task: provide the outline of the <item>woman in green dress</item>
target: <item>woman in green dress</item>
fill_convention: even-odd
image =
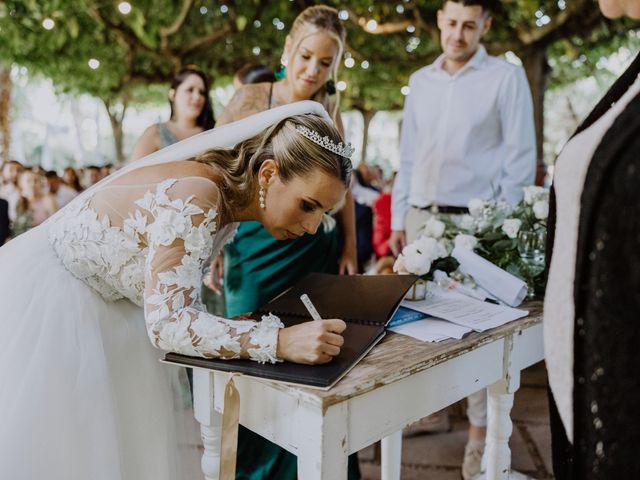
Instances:
[[[286,289],[311,272],[342,273],[354,274],[357,267],[353,200],[349,192],[344,206],[337,215],[337,229],[333,217],[327,217],[315,235],[306,235],[278,243],[258,222],[246,222],[240,226],[233,242],[225,248],[224,269],[224,289],[228,315],[233,316],[252,311]],[[238,89],[219,118],[218,126],[238,120],[267,109],[301,100],[314,100],[323,104],[342,133],[342,126],[337,101],[331,101],[331,96],[335,91],[334,83],[344,44],[345,31],[335,9],[320,5],[307,8],[296,18],[286,39],[282,61],[286,69],[286,77],[274,83],[262,83],[246,85]],[[238,444],[237,480],[295,480],[297,476],[297,458],[276,445],[241,427]],[[359,478],[357,459],[354,455],[350,460],[349,479]],[[341,254],[339,250],[338,230],[341,234]]]

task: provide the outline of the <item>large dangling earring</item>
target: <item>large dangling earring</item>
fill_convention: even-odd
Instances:
[[[328,95],[332,95],[336,93],[336,89],[335,82],[331,79],[329,79],[326,83],[325,85],[325,89]]]
[[[259,202],[260,208],[264,210],[266,208],[265,201],[265,188],[262,186],[260,186],[259,195]]]
[[[285,78],[286,74],[287,58],[285,54],[283,54],[280,61],[280,65],[276,68],[275,74],[276,80],[281,80]]]

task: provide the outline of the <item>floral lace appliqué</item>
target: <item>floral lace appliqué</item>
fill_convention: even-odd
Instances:
[[[146,325],[150,339],[158,348],[193,356],[229,358],[250,358],[259,362],[275,362],[278,331],[284,326],[277,317],[272,315],[264,316],[262,322],[224,319],[207,313],[200,299],[203,270],[214,252],[230,240],[235,229],[226,227],[219,233],[217,226],[217,208],[200,206],[195,195],[184,198],[171,198],[167,192],[178,180],[170,179],[157,185],[155,192],[148,191],[135,203],[140,209],[130,214],[121,227],[112,227],[107,215],[101,219],[89,206],[89,200],[68,207],[67,212],[52,224],[49,234],[50,243],[67,269],[94,289],[107,300],[127,299],[144,308]]]

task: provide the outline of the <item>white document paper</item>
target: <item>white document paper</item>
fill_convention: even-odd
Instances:
[[[427,299],[419,301],[403,301],[401,305],[453,323],[480,332],[502,325],[514,320],[527,316],[529,311],[483,302],[455,292],[445,290],[430,282],[428,286]]]
[[[427,318],[425,319],[411,322],[387,329],[388,330],[415,338],[422,341],[437,342],[451,338],[460,339],[466,334],[472,331],[470,328],[460,326],[447,321],[433,318]]]
[[[452,256],[457,259],[460,264],[459,269],[463,272],[472,276],[478,285],[506,304],[515,307],[521,304],[527,294],[528,288],[525,282],[488,261],[472,251],[457,247],[452,251]]]

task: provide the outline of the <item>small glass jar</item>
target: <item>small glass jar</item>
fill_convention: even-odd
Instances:
[[[423,300],[426,298],[427,290],[427,281],[422,279],[418,279],[412,286],[407,293],[405,297],[406,300],[414,301]]]

